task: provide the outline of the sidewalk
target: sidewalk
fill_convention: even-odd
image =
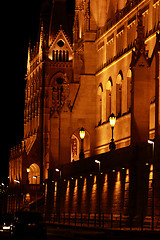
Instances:
[[[47,226],[47,235],[52,235],[50,236],[57,238],[55,237],[62,239],[77,240],[86,239],[91,240],[89,239],[98,240],[105,239],[105,234],[104,232],[100,232],[88,230],[84,230],[75,228],[66,228],[58,227],[54,226],[54,227],[50,225],[51,226]]]

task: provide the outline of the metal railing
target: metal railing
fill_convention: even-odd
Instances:
[[[141,231],[146,230],[151,231],[152,229],[152,218],[149,216],[144,218],[143,215],[134,217],[121,214],[113,214],[115,213],[108,214],[100,213],[102,214],[96,213],[85,213],[67,212],[59,213],[53,212],[55,213],[51,214],[50,218],[46,219],[46,222],[65,225],[70,225],[75,226],[96,228],[100,227],[101,228],[123,230],[134,230]],[[156,216],[154,219],[154,230],[159,231],[160,231],[160,216]]]

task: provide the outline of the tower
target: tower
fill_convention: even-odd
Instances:
[[[59,105],[58,97],[63,97],[60,102],[64,104],[65,87],[72,79],[72,48],[71,41],[72,37],[71,30],[72,32],[71,21],[72,17],[67,13],[66,6],[66,1],[59,1],[57,0],[53,1],[52,7],[50,11],[50,2],[46,0],[47,1],[43,1],[43,11],[41,12],[40,23],[40,28],[39,39],[34,47],[31,41],[29,44],[28,51],[27,69],[25,93],[24,120],[24,137],[21,146],[14,148],[10,157],[10,186],[14,188],[14,180],[19,181],[24,185],[24,200],[29,192],[30,196],[30,200],[34,200],[34,195],[30,185],[35,184],[39,185],[37,194],[38,198],[40,198],[42,193],[43,183],[48,177],[49,170],[52,164],[50,160],[50,152],[49,154],[50,140],[51,117],[54,113],[56,115],[61,110],[55,107]],[[59,23],[59,13],[63,10],[63,21]],[[58,88],[61,84],[61,96],[59,95]],[[70,33],[70,37],[66,35],[65,30]]]
[[[133,144],[137,144],[139,142],[144,142],[148,140],[149,139],[149,135],[148,131],[149,127],[149,110],[151,99],[151,95],[149,85],[153,84],[152,83],[150,79],[149,65],[148,56],[148,52],[146,49],[145,40],[144,36],[145,36],[144,28],[142,20],[142,14],[139,13],[138,17],[137,36],[137,37],[135,41],[135,54],[133,51],[133,57],[131,65],[132,72],[133,76],[132,81],[132,89],[133,89],[131,98],[132,100],[132,125],[131,123],[132,129],[132,142]],[[140,105],[144,103],[145,101],[145,107],[144,105],[143,110],[139,108]]]

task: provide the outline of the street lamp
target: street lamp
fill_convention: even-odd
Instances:
[[[16,212],[17,210],[17,206],[19,208],[20,207],[20,203],[19,190],[18,192],[20,185],[20,180],[16,179],[14,179],[14,183],[16,183],[15,191],[16,201]]]
[[[57,172],[59,172],[60,180],[61,178],[61,170],[57,168],[54,170]]]
[[[98,207],[99,209],[98,208],[99,212],[99,227],[101,227],[101,204],[100,206],[101,200],[101,196],[100,181],[100,176],[101,162],[99,160],[95,160],[95,164],[96,162],[99,166],[99,171],[98,178],[99,182],[98,180],[99,184],[98,193]]]
[[[33,180],[34,178],[37,185],[37,176],[33,176]]]
[[[155,160],[154,159],[155,152],[154,151],[154,146],[155,148],[154,143],[155,145],[154,140],[150,140],[149,138],[148,143],[151,144],[152,144],[152,154],[153,168],[153,172],[152,187],[152,232],[154,229],[154,197],[155,187],[155,183],[154,180],[155,182],[154,176],[155,178],[154,174],[155,176],[154,171],[155,171],[154,164]]]
[[[28,166],[27,168],[27,184],[29,184],[29,174],[30,170]]]
[[[61,210],[61,186],[62,188],[61,184],[61,180],[62,170],[61,170],[57,168],[54,170],[59,173],[59,187],[57,188],[57,192],[58,200],[59,204],[57,205],[57,209],[59,213],[59,218],[60,220]]]
[[[37,187],[36,188],[36,203],[35,201],[36,205],[36,212],[37,210]],[[36,182],[36,186],[37,184],[37,176],[33,176],[33,180],[34,178]]]
[[[116,118],[114,114],[112,113],[109,118],[110,122],[110,124],[112,131],[112,137],[109,147],[110,150],[115,150],[116,147],[113,136],[113,132],[116,121]]]
[[[95,163],[99,164],[99,174],[100,172],[100,166],[101,162],[99,160],[95,160]]]
[[[81,150],[79,155],[79,159],[82,160],[83,159],[85,155],[84,156],[83,145],[83,141],[85,137],[85,131],[83,127],[82,127],[79,133],[80,134],[81,142]]]

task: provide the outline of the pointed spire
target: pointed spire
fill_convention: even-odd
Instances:
[[[76,42],[77,42],[78,38],[78,31],[79,27],[78,18],[78,14],[75,14],[74,20],[73,31],[73,41]]]
[[[29,40],[28,52],[27,65],[27,75],[28,75],[30,71],[30,67],[31,53],[31,41]]]
[[[140,54],[145,54],[146,57],[148,57],[148,51],[144,48],[146,47],[145,40],[145,29],[143,23],[143,18],[142,13],[138,13],[137,18],[138,22],[137,29],[137,37],[135,41],[135,51],[137,55]]]
[[[137,16],[137,22],[138,20],[137,29],[137,38],[135,40],[134,44],[135,48],[135,52],[133,49],[132,54],[132,59],[130,67],[131,65],[131,67],[135,66],[138,61],[139,57],[142,55],[143,55],[148,63],[149,63],[148,60],[149,60],[148,55],[148,50],[146,50],[145,37],[145,29],[143,25],[143,18],[142,13],[139,12]]]
[[[44,41],[44,34],[43,23],[42,21],[41,26],[40,37],[39,50],[39,54],[43,53],[42,52],[43,45]]]
[[[48,56],[48,44],[46,34],[45,34],[43,22],[41,24],[40,38],[39,47],[39,60],[40,62],[43,58],[47,58]]]

